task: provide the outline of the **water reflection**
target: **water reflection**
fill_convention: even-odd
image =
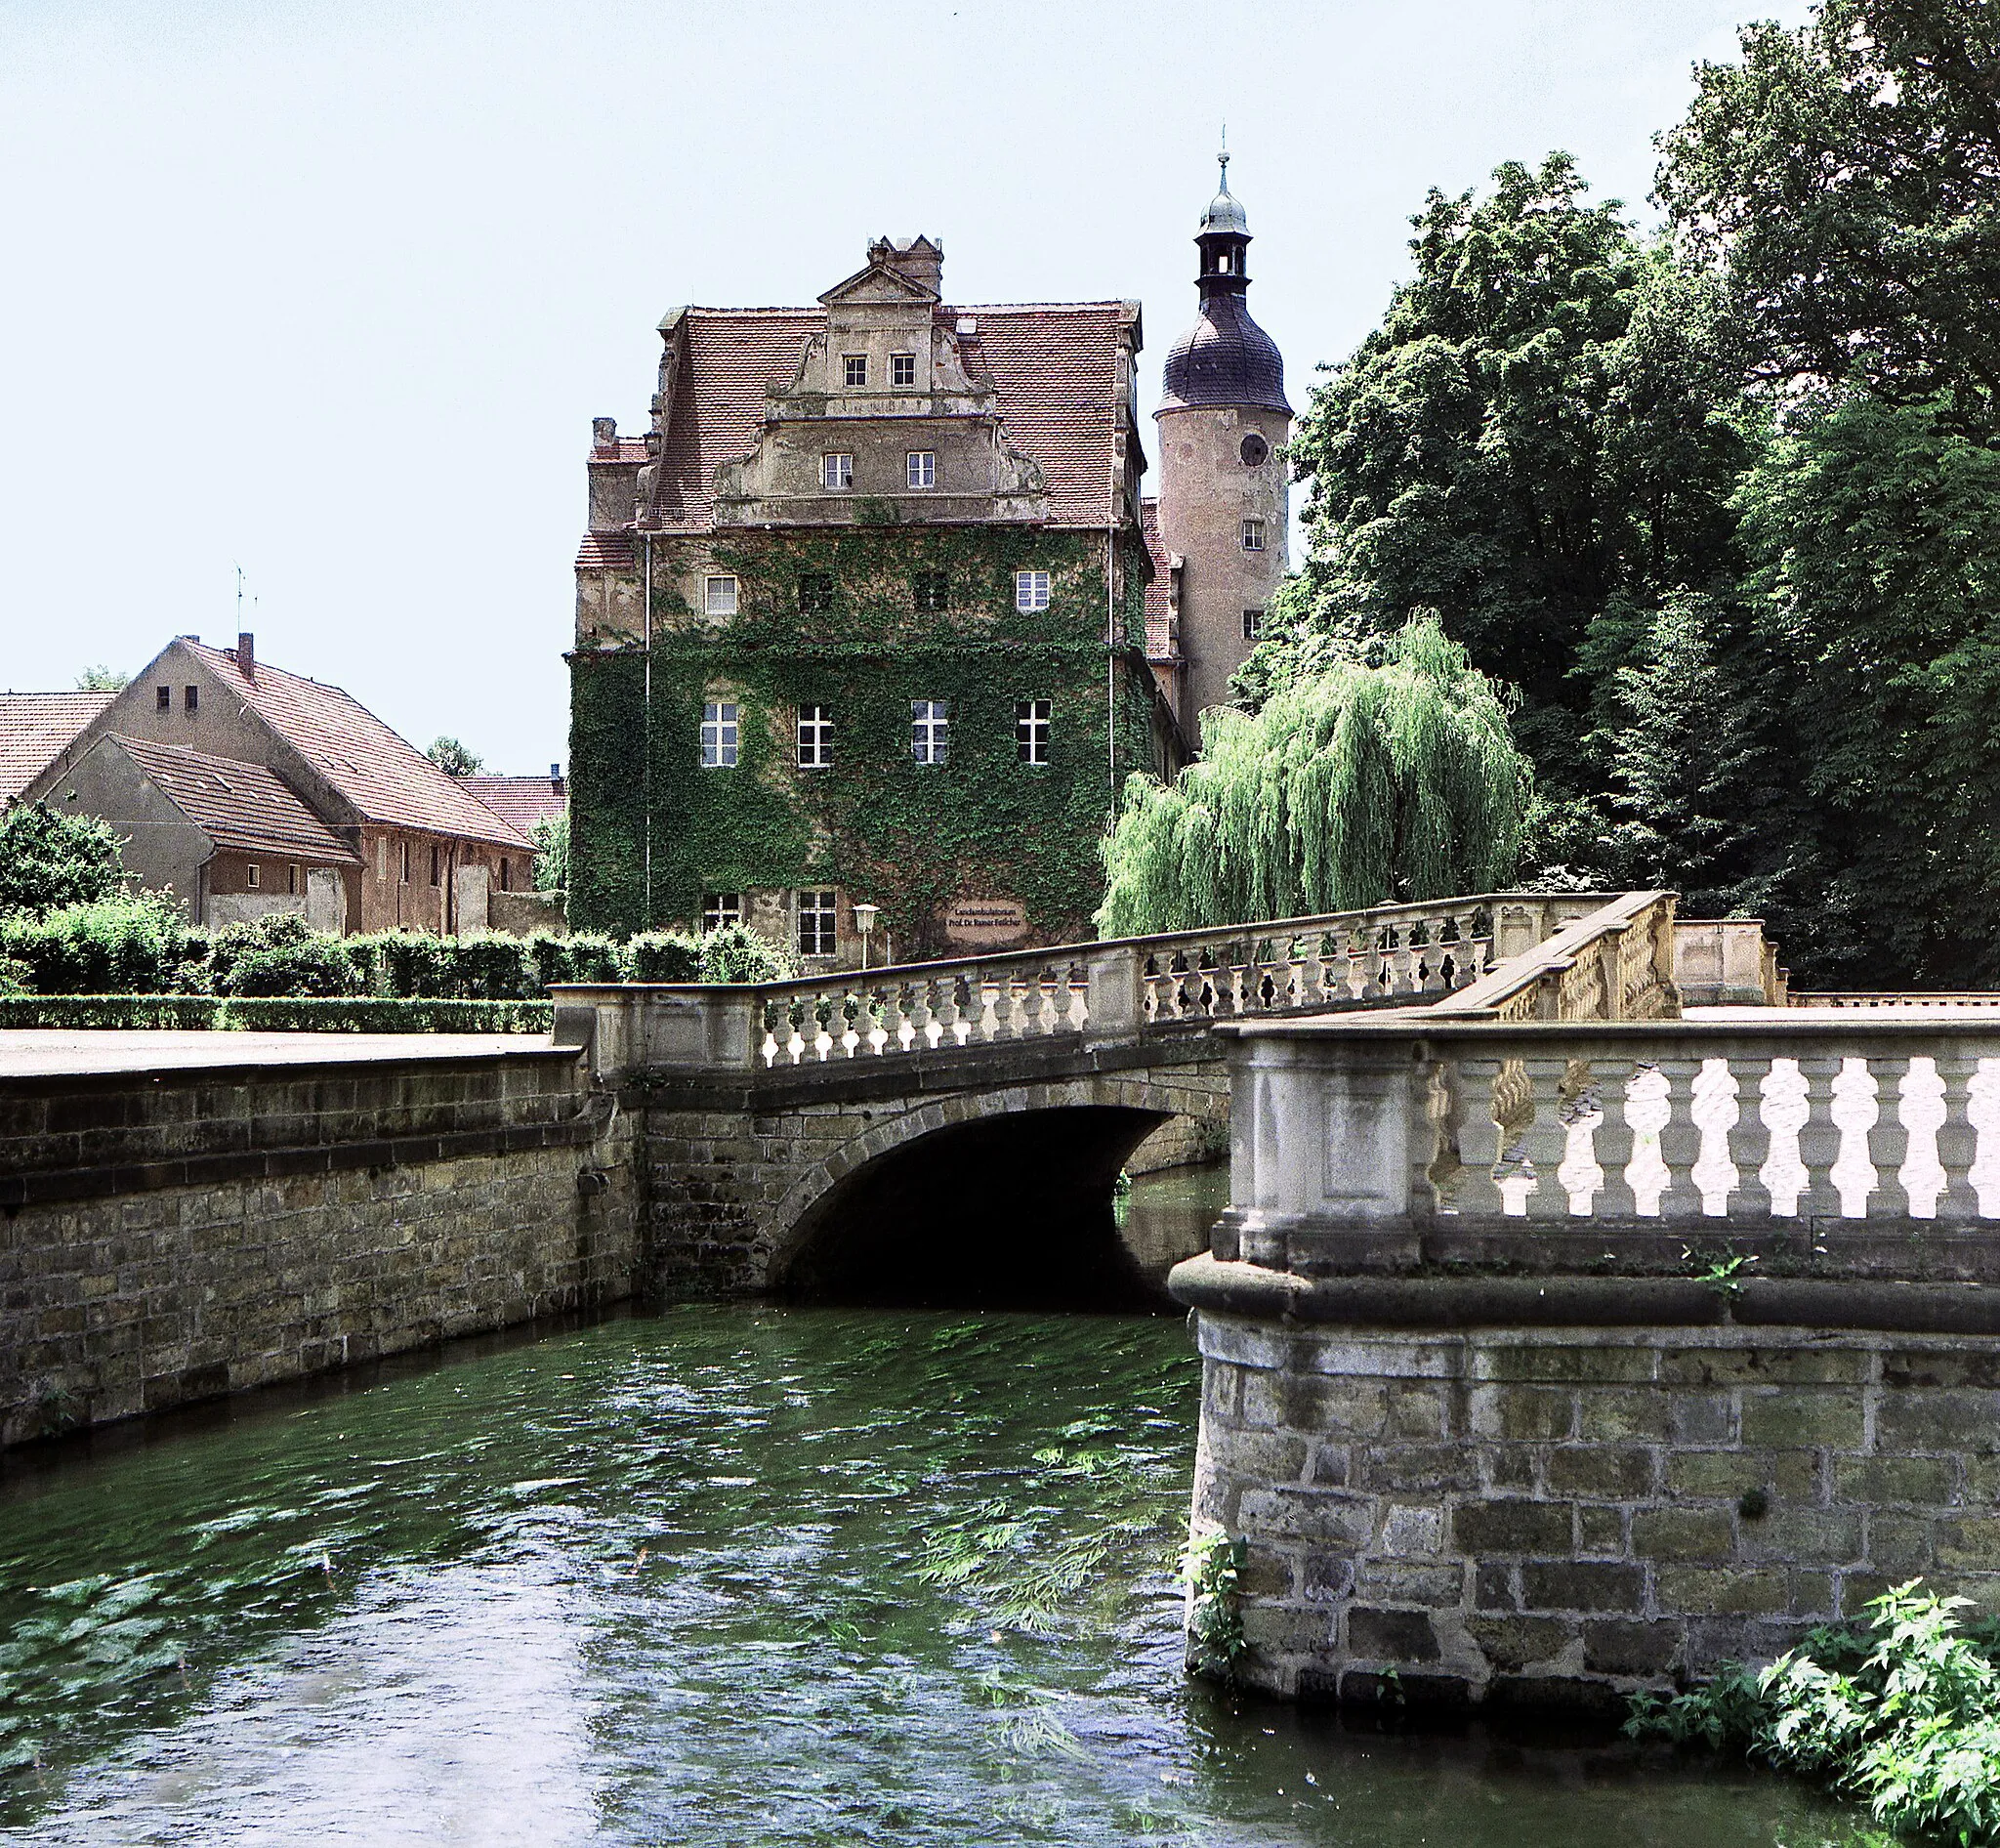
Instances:
[[[1178,1317],[964,1313],[700,1305],[456,1352],[348,1392],[272,1394],[146,1428],[143,1442],[55,1449],[10,1462],[0,1486],[0,1752],[16,1767],[0,1797],[0,1837],[40,1843],[451,1842],[782,1844],[1165,1843],[1578,1848],[1857,1841],[1840,1813],[1773,1779],[1697,1777],[1625,1750],[1554,1752],[1487,1740],[1415,1741],[1345,1733],[1330,1716],[1236,1702],[1182,1679],[1174,1561],[1184,1524],[1199,1376]],[[1127,1241],[1165,1256],[1201,1211],[1200,1181],[1142,1182],[1125,1220]],[[1148,1223],[1156,1197],[1183,1230]]]

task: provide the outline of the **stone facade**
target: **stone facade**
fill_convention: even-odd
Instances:
[[[515,1053],[9,1080],[0,1094],[0,1135],[8,1154],[0,1205],[0,1443],[128,1415],[629,1295],[637,1267],[629,1123],[593,1093],[574,1055],[545,1048]]]
[[[1927,1340],[1829,1330],[1575,1328],[1427,1333],[1369,1328],[1303,1329],[1204,1313],[1203,1436],[1195,1491],[1195,1524],[1222,1525],[1247,1543],[1244,1679],[1278,1695],[1418,1704],[1611,1704],[1613,1697],[1710,1673],[1726,1659],[1770,1659],[1812,1624],[1856,1616],[1868,1600],[1914,1575],[2000,1609],[2000,1339]]]

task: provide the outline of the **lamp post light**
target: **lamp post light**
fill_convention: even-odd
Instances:
[[[862,971],[868,969],[870,940],[880,907],[874,903],[856,903],[852,906],[855,925],[862,937]]]

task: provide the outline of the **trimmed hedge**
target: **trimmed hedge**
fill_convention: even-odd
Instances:
[[[394,1033],[547,1033],[553,1025],[553,1006],[544,1001],[431,999],[368,996],[219,997],[204,995],[96,994],[92,995],[0,995],[0,1029],[99,1029],[275,1031],[286,1030]]]

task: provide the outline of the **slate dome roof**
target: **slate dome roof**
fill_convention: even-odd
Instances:
[[[1284,392],[1283,361],[1274,342],[1251,317],[1241,294],[1225,290],[1204,298],[1198,320],[1173,344],[1164,363],[1161,411],[1197,406],[1230,406],[1266,409],[1292,414]]]

